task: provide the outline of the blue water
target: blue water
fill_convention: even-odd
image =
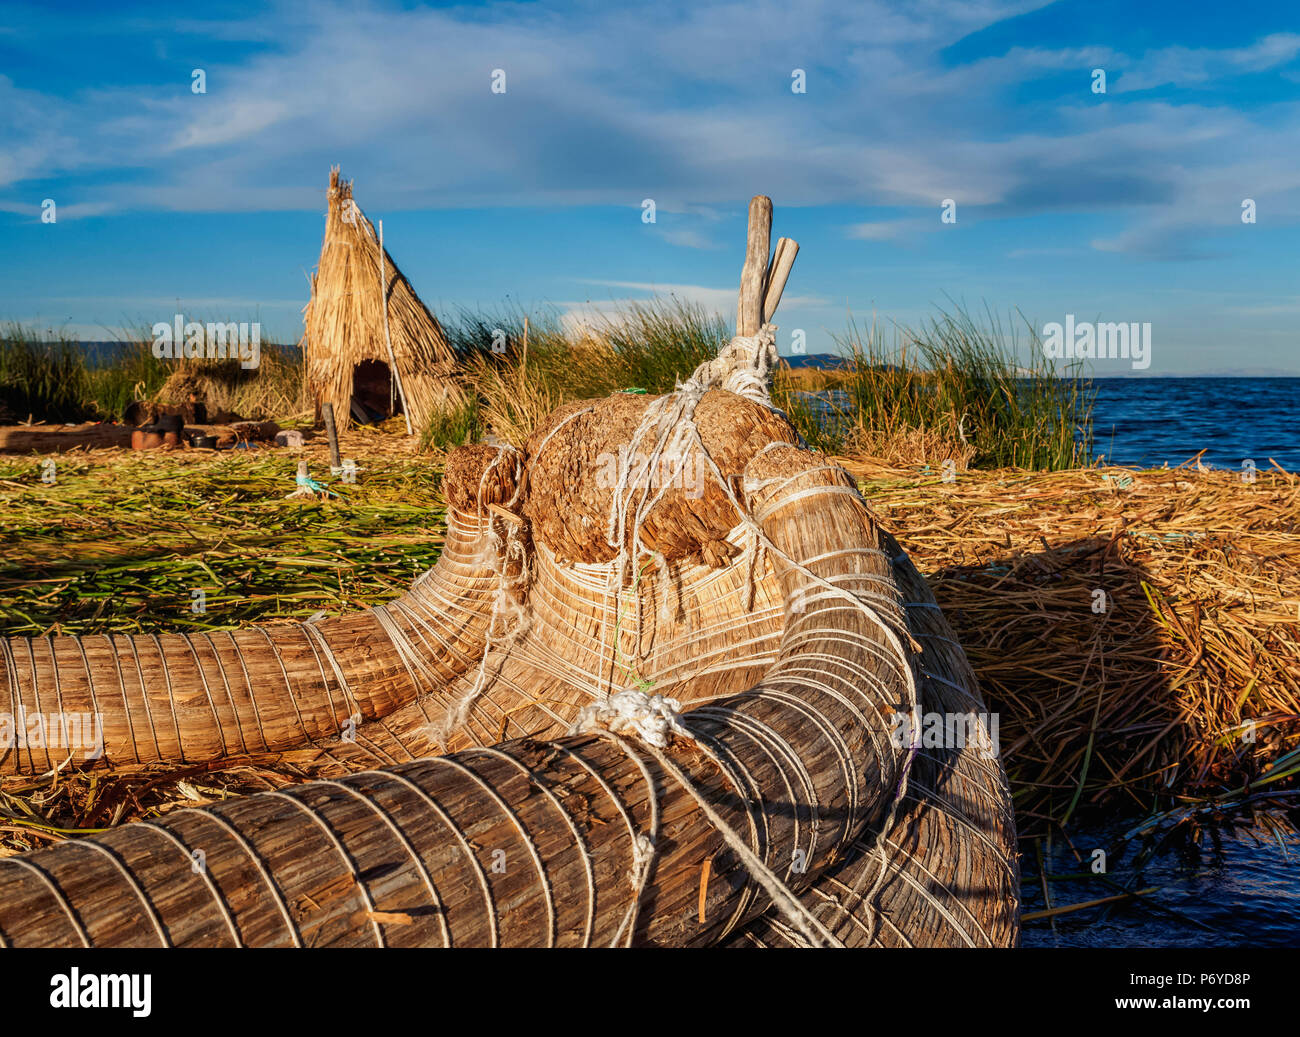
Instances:
[[[1143,467],[1179,466],[1202,452],[1202,465],[1240,471],[1248,458],[1260,472],[1271,467],[1270,458],[1289,471],[1300,471],[1300,378],[1109,378],[1092,380],[1089,391],[1094,392],[1094,454],[1108,464]],[[842,390],[833,389],[799,394],[807,403],[823,411],[828,421],[852,409],[851,396]]]
[[[1246,824],[1204,833],[1198,844],[1179,841],[1140,861],[1140,847],[1134,842],[1125,843],[1118,839],[1119,828],[1071,833],[1071,841],[1085,863],[1058,839],[1045,863],[1048,876],[1089,873],[1093,848],[1106,849],[1108,877],[1131,889],[1155,889],[1152,893],[1117,904],[1090,908],[1056,917],[1054,930],[1049,920],[1025,922],[1021,942],[1029,947],[1220,947],[1225,946],[1300,947],[1300,835],[1279,835],[1263,825]],[[1051,881],[1052,906],[1075,904],[1114,895],[1117,890],[1095,878]],[[1022,864],[1024,910],[1027,914],[1044,909],[1035,848],[1027,846]]]
[[[1178,466],[1204,449],[1203,465],[1241,470],[1244,460],[1252,459],[1259,471],[1270,468],[1269,457],[1289,471],[1300,471],[1300,378],[1105,378],[1092,381],[1096,394],[1094,417],[1095,451],[1109,463],[1147,467]]]

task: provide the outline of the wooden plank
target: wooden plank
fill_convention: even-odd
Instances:
[[[85,423],[67,426],[49,425],[32,425],[0,427],[0,453],[59,453],[77,449],[130,447],[132,429],[124,425],[101,423]]]

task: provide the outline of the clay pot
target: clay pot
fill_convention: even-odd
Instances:
[[[132,449],[138,451],[156,449],[163,445],[165,438],[163,434],[153,430],[153,425],[148,427],[135,429],[132,433]]]

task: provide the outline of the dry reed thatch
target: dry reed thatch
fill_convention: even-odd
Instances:
[[[645,469],[624,459],[614,486],[602,484],[587,455],[593,443],[617,442],[621,400],[595,408],[614,432],[558,420],[526,450],[472,448],[448,459],[448,547],[404,600],[361,614],[232,635],[119,643],[88,638],[6,643],[5,677],[13,706],[39,711],[41,676],[63,710],[68,700],[108,712],[109,756],[155,747],[156,758],[221,759],[272,751],[295,739],[320,783],[259,794],[0,862],[0,938],[13,944],[695,944],[721,941],[768,916],[781,938],[816,943],[1010,944],[1016,940],[1018,892],[1009,797],[1000,764],[977,743],[921,753],[890,737],[897,710],[948,705],[979,712],[979,696],[960,648],[897,544],[881,531],[843,470],[799,446],[793,428],[770,412],[755,424],[732,421],[757,397],[771,337],[739,338],[683,390],[646,407],[628,446],[651,440],[705,453],[718,495],[661,501],[696,533],[681,540],[645,522],[664,494]],[[754,335],[779,298],[794,243],[769,262],[766,229],[757,247],[752,223],[740,321]],[[591,522],[607,501],[616,557],[570,560],[599,541]],[[558,526],[531,504],[567,496],[592,512]],[[697,707],[684,720],[666,694]],[[24,770],[52,764],[29,753]]]
[[[355,366],[366,360],[390,366],[388,338],[413,428],[422,430],[438,410],[463,404],[465,396],[457,377],[457,362],[440,325],[379,243],[378,231],[353,200],[351,182],[340,180],[338,167],[331,169],[325,236],[310,300],[304,310],[303,350],[307,385],[318,406],[330,401],[340,425],[349,424]],[[392,390],[400,406],[396,378]]]
[[[1002,717],[1001,734],[1022,834],[1037,835],[1090,811],[1144,812],[1235,790],[1237,799],[1283,787],[1300,741],[1300,478],[1275,467],[1245,483],[1239,473],[1184,468],[1141,471],[1107,467],[1055,473],[966,471],[947,483],[939,476],[838,458],[856,475],[881,519],[904,539],[968,652],[985,694]]]
[[[184,407],[196,402],[204,405],[210,423],[225,422],[239,418],[255,420],[293,416],[310,417],[313,404],[305,384],[302,365],[273,347],[263,349],[257,369],[244,369],[235,361],[198,361],[182,359],[175,362],[176,368],[159,389],[154,398],[157,403],[174,407]]]

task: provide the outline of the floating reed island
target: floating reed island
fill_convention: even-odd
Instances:
[[[999,713],[1001,750],[1011,779],[1021,836],[1045,835],[1081,818],[1145,817],[1196,825],[1243,806],[1289,806],[1300,770],[1300,477],[1275,466],[1252,475],[1187,466],[1146,471],[1101,467],[1055,472],[966,470],[949,483],[936,473],[836,457],[854,475],[877,516],[907,544],[970,658],[991,708]]]
[[[896,719],[937,712],[985,717],[974,675],[923,579],[868,507],[848,473],[808,447],[770,401],[768,382],[776,356],[771,320],[798,246],[784,239],[770,250],[771,200],[753,200],[736,338],[669,395],[622,394],[559,408],[520,447],[478,445],[453,451],[446,460],[447,538],[437,563],[402,596],[362,612],[218,633],[62,636],[1,641],[10,712],[102,716],[98,756],[111,764],[217,766],[254,755],[297,753],[314,781],[166,814],[0,861],[0,939],[11,945],[684,945],[721,944],[1004,946],[1017,942],[1019,889],[1010,789],[987,734],[960,745],[923,745],[915,727],[900,739]],[[59,774],[61,752],[30,744],[4,753],[0,769],[18,775]],[[608,453],[618,457],[614,482],[598,477]],[[671,476],[687,467],[705,476],[687,484]]]
[[[982,413],[964,423],[887,409],[893,397],[926,406],[931,395],[890,390],[916,376],[877,365],[855,391],[872,404],[865,427],[901,430],[843,456],[807,450],[817,431],[789,406],[763,333],[784,280],[767,256],[765,203],[757,199],[735,341],[708,325],[680,327],[648,310],[637,325],[693,376],[677,394],[612,393],[598,380],[581,403],[557,398],[545,378],[555,344],[535,334],[531,359],[468,357],[466,386],[504,442],[412,457],[413,442],[360,427],[339,433],[364,476],[326,501],[285,501],[294,458],[64,456],[57,484],[42,484],[40,459],[4,463],[0,617],[11,634],[89,636],[10,638],[3,649],[10,702],[104,714],[104,754],[93,761],[27,745],[0,767],[0,914],[0,937],[13,943],[334,944],[742,944],[1004,945],[1017,938],[1017,838],[1050,837],[1096,817],[1191,829],[1225,812],[1292,804],[1300,765],[1300,483],[1278,467],[1256,473],[1074,467],[1076,443],[1020,439],[1014,414]],[[631,349],[591,339],[586,373],[613,367],[613,386],[657,385]],[[961,748],[931,738],[951,717],[971,736]],[[211,615],[189,613],[189,589],[209,584]],[[1058,405],[1051,394],[1030,401],[1032,422]],[[326,465],[325,445],[309,440],[302,454]],[[971,468],[976,447],[1002,468]],[[897,716],[920,719],[899,744]]]

